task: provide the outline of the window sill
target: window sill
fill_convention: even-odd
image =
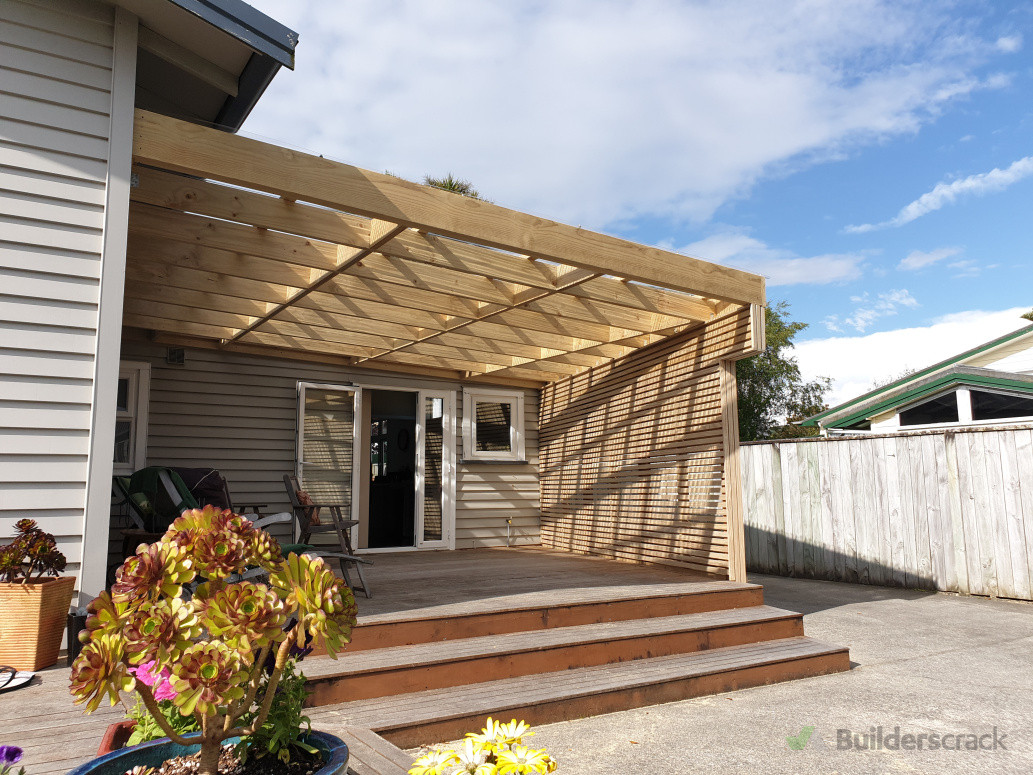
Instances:
[[[497,459],[475,458],[462,458],[458,461],[460,465],[472,465],[476,464],[497,465],[530,465],[530,461],[523,459]]]

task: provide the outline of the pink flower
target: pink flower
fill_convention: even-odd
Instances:
[[[170,682],[171,674],[166,668],[156,675],[154,671],[156,666],[155,660],[142,663],[139,667],[129,669],[142,683],[152,688],[155,699],[159,701],[174,699],[177,695]]]

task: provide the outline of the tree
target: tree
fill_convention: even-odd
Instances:
[[[796,359],[784,352],[792,345],[794,337],[808,325],[790,320],[788,302],[782,301],[768,305],[766,317],[766,351],[756,356],[739,361],[737,365],[739,428],[741,441],[750,441],[768,438],[790,438],[817,435],[819,430],[792,424],[827,408],[824,398],[832,383],[827,376],[808,382],[803,380]]]
[[[479,192],[475,189],[470,181],[458,178],[449,173],[445,177],[437,178],[427,175],[423,179],[424,184],[435,187],[475,199],[481,199]]]

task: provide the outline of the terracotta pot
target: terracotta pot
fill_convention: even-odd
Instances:
[[[98,748],[97,755],[99,757],[117,750],[124,748],[136,725],[136,721],[132,720],[123,720],[112,724],[108,726]]]
[[[33,671],[48,667],[57,663],[76,580],[73,576],[39,579],[25,584],[18,582],[0,582],[0,665],[10,665],[20,670]]]
[[[121,775],[136,766],[140,765],[157,768],[166,760],[178,756],[194,754],[199,750],[200,745],[180,746],[164,738],[111,752],[97,758],[70,771],[67,775]],[[348,747],[340,738],[326,733],[314,731],[305,736],[304,741],[318,749],[323,753],[325,764],[313,773],[313,775],[343,775],[347,771]],[[225,743],[232,744],[238,738],[232,738]],[[201,733],[191,733],[195,736]]]

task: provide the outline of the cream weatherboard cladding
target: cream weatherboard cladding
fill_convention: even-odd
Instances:
[[[0,4],[0,535],[11,535],[13,521],[28,515],[57,536],[72,572],[79,571],[84,533],[91,447],[105,442],[92,432],[95,414],[114,401],[114,375],[107,375],[97,384],[98,363],[117,356],[124,244],[119,252],[119,222],[123,240],[128,207],[128,142],[131,132],[136,19],[112,7],[82,0],[3,0]],[[98,346],[102,285],[118,297],[104,315],[115,320],[115,338]],[[103,483],[111,463],[111,441],[95,472]],[[102,579],[103,567],[96,567],[88,584],[91,589]],[[116,173],[124,166],[124,181]]]
[[[419,387],[460,391],[460,384],[396,375],[378,377],[367,372],[320,364],[201,349],[187,349],[184,366],[170,366],[164,361],[165,347],[129,338],[123,343],[123,359],[151,363],[151,388],[148,431],[148,464],[156,465],[216,467],[228,478],[234,501],[265,503],[272,512],[289,508],[282,482],[283,473],[294,473],[298,382],[335,384],[376,381],[378,387]],[[525,390],[524,405],[527,463],[463,462],[461,433],[457,434],[456,548],[505,545],[508,528],[512,545],[539,544],[539,501],[537,455],[538,391]],[[461,424],[461,401],[457,401],[458,420]]]

